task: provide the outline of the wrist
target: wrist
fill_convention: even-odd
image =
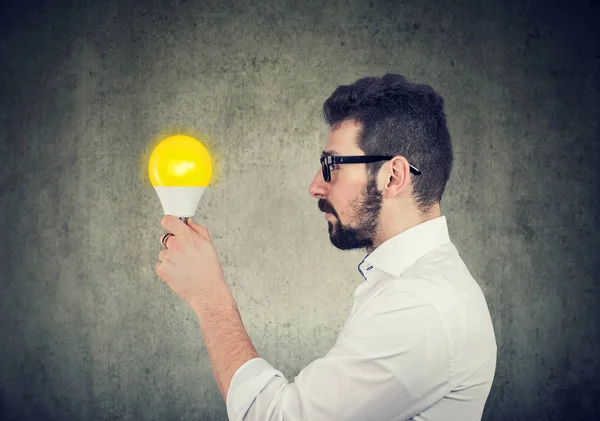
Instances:
[[[233,308],[237,308],[237,305],[228,287],[223,279],[213,282],[211,287],[191,297],[188,301],[191,306],[195,311],[199,315],[206,312],[209,308],[215,308],[224,309],[229,307]]]

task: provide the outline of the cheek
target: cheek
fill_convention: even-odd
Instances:
[[[343,211],[344,216],[348,221],[356,219],[361,211],[360,207],[362,199],[360,195],[356,195],[351,197],[346,198],[345,205]]]
[[[353,218],[356,212],[356,208],[360,200],[362,184],[358,182],[343,184],[336,185],[335,191],[331,191],[329,197],[329,202],[335,211],[341,222],[347,221]]]
[[[332,206],[335,210],[336,214],[338,218],[342,223],[346,222],[353,217],[354,211],[350,204],[351,198],[344,197],[342,198],[338,198],[338,200],[334,202],[331,202]]]

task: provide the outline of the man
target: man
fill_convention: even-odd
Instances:
[[[258,355],[244,328],[234,300],[227,287],[207,229],[191,222],[189,227],[173,216],[165,216],[161,225],[175,235],[167,241],[169,249],[160,252],[157,274],[196,309],[215,376],[226,403],[229,420],[354,420],[480,420],[495,372],[497,349],[490,315],[484,296],[450,240],[445,217],[441,216],[440,202],[451,171],[453,155],[441,97],[429,86],[409,83],[403,76],[389,74],[379,78],[363,78],[351,85],[338,87],[324,105],[324,116],[331,129],[319,170],[308,189],[327,218],[331,243],[341,250],[364,249],[368,252],[357,267],[364,280],[356,289],[353,308],[332,350],[303,369],[292,383]]]

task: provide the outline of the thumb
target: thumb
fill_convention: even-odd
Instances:
[[[205,238],[212,242],[210,235],[207,228],[196,223],[190,218],[188,221],[188,224],[193,230],[201,235]]]

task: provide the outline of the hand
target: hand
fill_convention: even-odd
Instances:
[[[193,222],[190,217],[188,225],[173,215],[165,215],[161,220],[161,226],[175,236],[169,236],[166,241],[167,249],[160,251],[158,257],[160,262],[156,266],[156,274],[175,292],[190,304],[199,299],[205,299],[212,285],[216,282],[224,282],[222,269],[218,256],[207,229]]]

